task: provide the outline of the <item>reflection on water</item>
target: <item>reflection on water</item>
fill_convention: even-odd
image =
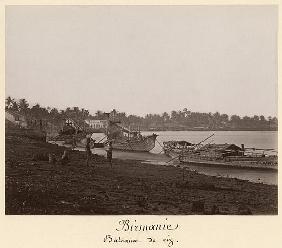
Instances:
[[[188,165],[187,167],[191,169],[195,170],[200,173],[213,176],[236,178],[253,182],[259,183],[272,184],[277,185],[278,183],[278,174],[276,171],[268,170],[261,170],[237,169],[231,168],[233,169],[214,167],[208,167],[193,165]]]
[[[243,180],[251,181],[251,182],[268,184],[273,185],[277,185],[278,183],[278,175],[277,171],[271,170],[246,169],[226,168],[220,167],[195,165],[181,164],[181,167],[185,167],[191,170],[196,171],[201,174],[220,177],[235,178]],[[172,165],[177,166],[180,164],[172,160],[173,163],[167,163],[163,161],[148,160],[143,163],[162,165],[166,166],[168,165]]]

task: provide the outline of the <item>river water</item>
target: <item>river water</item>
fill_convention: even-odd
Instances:
[[[161,149],[162,142],[172,140],[184,140],[188,141],[192,143],[198,143],[210,136],[214,134],[211,138],[203,143],[216,143],[220,144],[227,143],[233,143],[239,146],[244,143],[245,148],[273,149],[276,151],[270,151],[269,154],[277,154],[278,146],[278,132],[276,131],[204,131],[165,131],[163,132],[157,132],[158,136],[155,148],[150,152],[154,154],[160,154],[162,147]],[[188,165],[189,168],[197,171],[204,174],[215,176],[232,177],[244,180],[250,180],[248,181],[270,184],[278,185],[278,174],[276,171],[244,169],[234,169],[215,167],[211,167],[195,165]],[[150,132],[144,132],[144,135],[148,135]]]
[[[162,145],[162,142],[172,140],[184,140],[188,141],[192,143],[198,143],[210,136],[214,134],[211,138],[203,143],[209,143],[209,142],[218,144],[231,143],[241,146],[241,144],[244,144],[245,148],[251,148],[274,149],[277,151],[278,147],[278,131],[164,131],[162,132],[157,132],[158,136],[158,140]],[[156,153],[160,152],[161,148],[158,142],[155,147],[151,152]],[[148,132],[144,132],[145,135],[151,134]]]
[[[131,159],[145,161],[143,162],[154,164],[161,164],[165,166],[170,165],[177,165],[177,160],[167,163],[171,158],[168,157],[162,153],[162,144],[164,141],[175,140],[185,140],[194,143],[198,143],[213,134],[215,135],[204,143],[233,143],[239,146],[244,143],[245,148],[252,148],[273,149],[278,150],[278,132],[274,131],[218,131],[214,132],[210,131],[164,131],[160,132],[156,132],[158,135],[155,148],[148,153],[113,151],[113,158],[126,159]],[[188,165],[189,168],[203,174],[222,177],[232,177],[244,180],[248,180],[254,182],[278,185],[278,175],[277,171],[268,170],[238,169],[234,169],[214,167],[209,167],[197,165]],[[94,152],[101,155],[105,155],[105,151],[102,149],[95,149]],[[141,134],[147,135],[152,134],[152,132],[144,132]],[[80,148],[79,150],[85,150]]]

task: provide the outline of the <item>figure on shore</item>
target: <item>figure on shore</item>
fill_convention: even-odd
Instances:
[[[43,126],[41,118],[39,121],[40,130],[42,130]]]
[[[54,164],[52,165],[56,164],[56,158],[55,154],[51,153],[48,154],[49,160],[49,164]]]
[[[73,135],[72,140],[72,149],[73,151],[76,146],[76,139],[75,135]]]
[[[89,166],[89,162],[90,162],[92,157],[91,144],[91,139],[90,135],[87,135],[86,140],[86,166]]]
[[[65,150],[61,158],[61,164],[64,165],[68,164],[69,162],[69,155],[67,150]]]
[[[113,151],[112,145],[112,141],[110,141],[108,146],[107,149],[107,159],[111,166],[112,168],[112,149]]]

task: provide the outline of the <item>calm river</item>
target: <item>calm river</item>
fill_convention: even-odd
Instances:
[[[162,146],[162,142],[172,140],[184,140],[188,141],[192,143],[198,143],[213,134],[216,134],[209,139],[204,143],[233,143],[239,146],[242,144],[244,144],[246,148],[254,148],[273,149],[278,150],[278,131],[206,131],[164,131],[162,132],[155,132],[159,135],[157,138],[156,147],[150,152],[158,156],[161,164],[164,160],[157,155],[161,152],[161,147],[159,144],[159,142]],[[260,182],[270,184],[278,184],[278,173],[274,171],[257,170],[241,169],[231,169],[214,167],[194,166],[189,166],[190,168],[204,174],[216,176],[233,177],[254,182]],[[144,132],[144,135],[150,134],[152,132]],[[154,159],[149,159],[150,162],[154,162]]]
[[[163,131],[161,132],[156,132],[158,135],[155,148],[149,153],[143,153],[115,151],[113,153],[113,158],[142,160],[148,163],[167,165],[170,158],[163,154],[161,146],[164,141],[175,140],[185,140],[194,143],[198,143],[214,133],[215,135],[204,143],[233,143],[239,146],[243,143],[246,148],[252,148],[275,149],[277,152],[278,146],[278,132],[274,131],[196,131]],[[189,169],[195,170],[201,173],[208,175],[226,177],[232,177],[244,180],[248,180],[253,182],[271,184],[278,184],[278,175],[277,171],[267,170],[237,169],[220,168],[216,167],[195,166],[189,165]],[[105,149],[95,149],[94,152],[101,155],[105,155]],[[152,134],[152,132],[143,132],[144,135]],[[78,148],[78,150],[85,150],[82,148]]]
[[[192,143],[198,143],[206,138],[213,134],[215,135],[210,138],[204,143],[210,143],[208,142],[221,144],[228,143],[233,143],[239,146],[242,144],[249,148],[261,148],[265,149],[269,148],[277,150],[278,148],[278,131],[164,131],[162,132],[156,132],[159,136],[157,137],[158,141],[162,144],[162,142],[172,140],[184,140],[188,141]],[[150,152],[156,153],[160,152],[160,147],[157,143],[155,148]],[[144,132],[145,135],[150,134],[150,132]]]

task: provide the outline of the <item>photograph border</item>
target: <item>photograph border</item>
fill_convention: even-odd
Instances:
[[[120,221],[127,219],[141,223],[147,224],[163,222],[167,219],[173,225],[180,226],[171,234],[168,232],[153,233],[154,238],[159,239],[163,239],[170,235],[179,242],[172,247],[206,247],[210,248],[229,247],[254,247],[258,248],[263,247],[279,248],[282,242],[281,229],[282,224],[281,209],[281,192],[280,188],[281,178],[281,174],[278,170],[278,189],[279,195],[278,208],[279,214],[276,216],[201,216],[197,215],[165,216],[142,216],[138,215],[126,216],[68,216],[64,215],[58,216],[33,216],[14,215],[10,216],[5,215],[5,139],[5,124],[4,104],[2,104],[3,112],[1,126],[2,134],[1,151],[1,156],[3,163],[1,171],[0,183],[2,187],[0,197],[1,204],[0,235],[0,245],[3,247],[16,248],[20,247],[25,248],[35,248],[40,247],[45,248],[62,247],[73,248],[112,247],[116,246],[121,247],[145,247],[144,243],[128,244],[106,244],[103,242],[105,235],[111,234],[118,235],[117,230]],[[1,78],[1,89],[0,93],[4,102],[5,96],[5,5],[171,5],[172,1],[62,1],[30,1],[32,0],[14,1],[4,1],[0,2],[1,52],[0,72]],[[173,1],[173,5],[278,5],[279,10],[278,65],[278,106],[281,104],[281,89],[280,85],[282,69],[281,64],[281,44],[282,36],[281,1]],[[122,233],[123,237],[132,238],[139,236],[146,238],[148,233],[143,234]],[[278,129],[278,146],[280,155],[281,143],[280,137],[281,132],[280,126]],[[162,243],[157,243],[146,246],[149,247],[167,247]],[[281,109],[278,107],[278,119],[279,119]]]

